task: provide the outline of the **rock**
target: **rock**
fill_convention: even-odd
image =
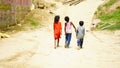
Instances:
[[[90,29],[92,32],[95,28],[94,27],[90,27]]]
[[[39,4],[37,8],[44,9],[45,7],[45,5],[43,4]]]
[[[7,34],[0,33],[0,37],[3,38],[9,38],[11,36]]]
[[[35,5],[33,3],[31,7],[30,6],[30,10],[31,10],[35,9]]]
[[[51,11],[48,13],[53,14],[55,14]]]
[[[21,24],[17,24],[19,26],[23,26]]]

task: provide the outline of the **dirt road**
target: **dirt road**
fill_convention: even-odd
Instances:
[[[51,23],[46,27],[40,28],[42,29],[37,29],[33,31],[26,31],[20,32],[12,36],[11,38],[5,39],[0,40],[0,68],[120,68],[120,43],[119,38],[110,32],[95,31],[91,31],[87,32],[86,33],[84,41],[83,49],[77,50],[76,47],[76,39],[74,31],[73,32],[70,48],[66,49],[64,47],[64,32],[62,33],[62,37],[60,40],[60,47],[56,49],[54,49],[53,34],[52,25],[53,25],[52,21],[54,20],[51,20]],[[53,12],[57,15],[60,15],[61,17],[61,21],[64,28],[64,19],[63,19],[66,15],[70,17],[71,21],[76,25],[74,26],[78,26],[78,22],[81,20],[85,21],[85,26],[86,30],[89,30],[91,21],[93,14],[97,8],[102,2],[101,0],[86,0],[79,4],[74,6],[60,6],[60,8]]]

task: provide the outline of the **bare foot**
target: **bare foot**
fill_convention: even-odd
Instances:
[[[54,49],[56,49],[56,46],[54,46]]]
[[[80,50],[80,46],[79,47],[78,45],[77,50]]]
[[[56,46],[59,47],[59,45]]]
[[[63,46],[66,48],[67,48],[67,45]]]

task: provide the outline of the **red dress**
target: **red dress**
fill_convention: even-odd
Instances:
[[[55,39],[59,39],[61,34],[62,29],[61,22],[56,22],[58,23],[54,23],[53,28],[54,26],[54,37]]]

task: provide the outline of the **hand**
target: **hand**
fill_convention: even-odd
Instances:
[[[77,32],[76,29],[75,32]]]
[[[62,32],[60,32],[60,35],[62,35]]]
[[[78,36],[76,36],[76,39],[78,39]]]
[[[66,31],[65,34],[66,36]]]

